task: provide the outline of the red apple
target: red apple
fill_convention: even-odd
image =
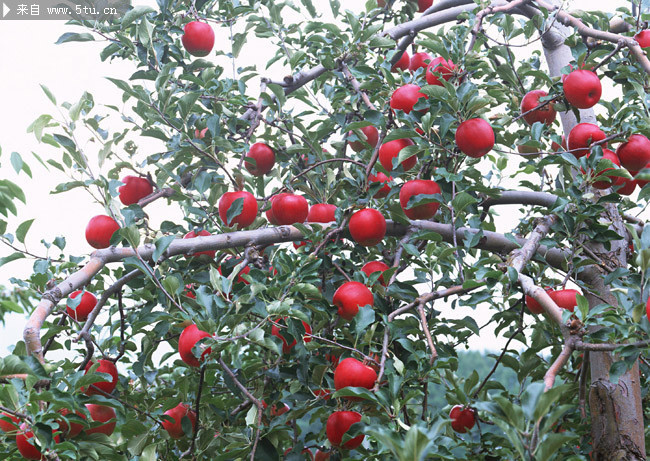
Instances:
[[[75,437],[79,435],[84,429],[84,425],[70,420],[69,423],[64,420],[58,420],[59,429],[66,439],[70,439]],[[68,416],[72,412],[66,408],[59,410],[59,412],[62,416]],[[80,411],[76,411],[75,414],[81,418],[85,420],[86,416]]]
[[[350,219],[349,224],[349,231],[354,241],[363,246],[372,246],[376,245],[382,241],[386,233],[386,221],[383,215],[377,210],[369,208],[364,208],[354,213]]]
[[[104,215],[99,215],[90,219],[85,230],[85,236],[88,243],[93,247],[97,249],[102,249],[110,247],[110,241],[114,233],[120,229],[119,224],[111,217]]]
[[[650,161],[650,140],[643,135],[637,134],[633,134],[627,141],[619,146],[616,152],[622,165],[627,169],[631,171],[638,171],[644,168]]]
[[[366,148],[367,144],[374,149],[378,142],[378,138],[379,134],[377,128],[371,125],[370,126],[366,126],[359,129],[363,135],[364,142],[360,140],[356,141],[351,141],[349,144],[352,150],[359,152]],[[354,134],[351,130],[349,133],[348,131],[348,136],[352,136]]]
[[[15,435],[16,431],[18,431],[18,426],[17,426],[20,422],[19,418],[10,414],[6,412],[0,412],[0,428],[3,432]]]
[[[401,206],[404,212],[409,219],[421,219],[425,220],[433,217],[439,209],[440,202],[432,202],[408,208],[408,203],[411,197],[423,194],[431,195],[432,194],[440,194],[441,190],[437,183],[431,180],[415,179],[407,182],[401,187],[399,197]]]
[[[374,369],[353,358],[346,358],[339,363],[334,372],[334,384],[337,391],[346,387],[362,387],[370,390],[374,386],[377,379],[377,374]],[[356,398],[353,400],[360,400]]]
[[[119,198],[122,203],[127,206],[136,203],[141,199],[149,195],[153,192],[153,188],[148,179],[129,175],[123,178],[122,181],[125,185],[118,188]]]
[[[286,195],[291,195],[287,193],[281,193],[275,195],[270,198],[271,203],[271,207],[266,211],[266,216],[269,223],[275,225],[279,225],[279,223],[273,214],[272,207],[273,201],[277,200]]]
[[[338,314],[344,319],[349,321],[353,319],[358,312],[359,307],[370,305],[370,307],[374,307],[374,297],[371,291],[362,283],[354,281],[350,281],[345,283],[338,288],[334,294],[333,299],[333,303],[338,309]]]
[[[209,236],[213,234],[205,230],[201,230],[197,232],[193,230],[183,236],[183,239],[189,239],[194,238],[200,236]],[[216,251],[209,250],[195,253],[190,256],[197,257],[203,255],[205,255],[213,259],[216,255]]]
[[[92,293],[84,291],[81,299],[76,307],[72,308],[68,305],[66,307],[66,311],[69,316],[78,321],[85,321],[94,308],[97,302],[96,297]],[[68,304],[73,304],[70,300],[77,298],[82,292],[81,290],[77,290],[70,295],[68,302]]]
[[[428,8],[432,6],[433,0],[418,0],[418,12],[422,13],[426,11]]]
[[[318,449],[314,457],[314,461],[329,461],[330,457],[330,452],[324,452],[319,449]]]
[[[417,69],[422,68],[426,69],[431,61],[431,57],[428,53],[424,52],[414,53],[410,60],[409,69],[411,72],[415,72]]]
[[[391,268],[384,263],[380,261],[372,261],[365,264],[361,269],[368,277],[375,272],[380,272],[382,273]],[[382,275],[377,279],[382,285],[386,286],[386,281]]]
[[[250,192],[244,191],[236,191],[234,192],[226,192],[221,198],[218,205],[219,215],[222,221],[228,226],[232,226],[236,224],[239,230],[252,224],[257,216],[258,209],[256,199]],[[233,217],[230,221],[227,221],[228,211],[231,206],[236,199],[243,199],[243,207],[241,212]]]
[[[376,193],[373,197],[378,199],[386,197],[390,193],[391,189],[388,183],[394,180],[393,178],[388,176],[381,172],[378,172],[377,175],[369,174],[368,179],[369,182],[379,182],[383,184],[383,185]],[[391,166],[392,164],[392,156],[391,158]]]
[[[277,325],[273,324],[271,330],[271,334],[277,337],[281,340],[283,344],[282,349],[285,354],[289,353],[293,347],[297,344],[297,340],[294,338],[291,344],[289,344],[286,338],[282,334],[280,329]],[[302,320],[302,324],[306,334],[303,336],[302,340],[306,343],[311,342],[311,336],[312,330],[309,324],[303,321]],[[277,323],[281,323],[284,319],[283,319]]]
[[[379,150],[378,156],[380,163],[386,171],[392,171],[393,168],[392,163],[393,159],[398,157],[400,151],[404,148],[415,144],[412,140],[405,138],[387,142],[382,145]],[[414,167],[417,161],[417,156],[414,155],[403,160],[401,164],[404,170],[407,171]]]
[[[650,47],[650,30],[646,29],[641,31],[634,36],[634,40],[638,42],[641,48],[646,48]]]
[[[250,148],[246,157],[255,160],[255,166],[252,162],[245,161],[244,166],[253,176],[262,176],[268,173],[273,167],[275,163],[275,153],[267,144],[261,143],[255,143]]]
[[[114,431],[116,424],[116,413],[114,409],[108,406],[93,404],[85,404],[90,414],[90,420],[93,422],[98,422],[107,423],[90,429],[86,429],[86,434],[101,433],[110,436]]]
[[[47,459],[41,454],[41,450],[34,445],[34,434],[24,422],[20,427],[20,430],[16,436],[16,443],[18,450],[23,457],[23,459],[32,460],[42,460]],[[54,437],[54,442],[58,444],[60,440],[59,434]]]
[[[328,389],[317,389],[313,391],[314,395],[325,400],[330,400],[331,398],[332,391]]]
[[[565,135],[562,135],[561,140],[561,145],[554,141],[552,141],[551,145],[551,149],[556,152],[562,150],[568,150],[566,139]]]
[[[449,416],[451,420],[452,429],[456,432],[461,433],[465,433],[469,430],[475,425],[476,419],[475,411],[471,408],[468,407],[466,408],[460,405],[455,405],[451,410]]]
[[[184,30],[184,34],[181,40],[184,47],[191,55],[199,57],[207,56],[211,51],[214,45],[215,39],[214,31],[209,24],[197,21],[193,21],[185,25]]]
[[[598,173],[598,176],[606,176],[612,179],[604,179],[600,181],[595,181],[592,185],[594,188],[602,190],[613,186],[616,180],[616,176],[610,176],[605,173],[610,170],[614,171],[616,168],[610,167],[612,168],[606,168]],[[609,160],[618,167],[622,166],[616,153],[608,149],[604,148],[603,151],[603,159]],[[590,153],[586,155],[588,159],[590,154]]]
[[[580,109],[587,109],[592,107],[599,102],[602,92],[602,86],[600,80],[596,74],[590,70],[582,69],[572,71],[564,80],[563,85],[564,93],[567,100],[571,105]]]
[[[279,225],[290,225],[296,223],[303,223],[307,218],[309,211],[309,206],[306,199],[302,196],[291,194],[285,194],[272,201],[272,214],[274,218]]]
[[[637,181],[625,178],[617,177],[614,185],[619,187],[615,191],[620,195],[624,195],[628,196],[633,193],[637,185]]]
[[[178,345],[178,350],[182,360],[187,364],[194,367],[199,367],[205,359],[205,357],[211,353],[211,348],[205,349],[202,353],[200,359],[197,359],[192,351],[195,346],[201,339],[212,336],[208,333],[198,329],[197,324],[191,324],[184,329],[179,338]]]
[[[484,120],[479,118],[475,118],[464,121],[460,124],[456,131],[455,138],[456,144],[460,150],[468,156],[475,158],[479,158],[485,155],[493,148],[495,141],[495,137],[494,132],[490,124]]]
[[[430,63],[427,68],[426,75],[426,82],[431,85],[444,86],[440,79],[442,79],[448,82],[453,75],[456,68],[455,64],[451,60],[447,60],[442,57],[435,57]]]
[[[192,299],[196,299],[196,296],[193,285],[191,284],[187,284],[185,285],[185,289],[182,294]]]
[[[405,71],[409,69],[411,59],[407,51],[404,51],[398,61],[392,66],[391,71],[394,72],[398,70]]]
[[[421,97],[427,99],[429,97],[420,92],[420,86],[413,84],[405,84],[394,91],[390,99],[390,108],[397,110],[401,110],[408,114],[412,111],[414,106],[415,106]]]
[[[572,312],[577,305],[577,300],[576,295],[580,294],[580,292],[574,289],[562,289],[548,292],[550,297],[560,308],[568,310]]]
[[[95,371],[95,373],[103,373],[111,375],[111,381],[102,381],[96,382],[90,386],[85,391],[82,387],[82,391],[86,393],[86,395],[101,394],[95,388],[109,394],[114,390],[118,382],[118,375],[115,363],[109,360],[103,359],[99,359],[99,366]],[[91,360],[85,367],[85,373],[86,375],[95,362]]]
[[[531,312],[532,313],[536,314],[540,314],[544,312],[544,308],[532,297],[527,295],[525,295],[525,302],[526,306]],[[549,293],[553,291],[551,287],[545,287],[545,292]]]
[[[336,411],[329,416],[326,425],[326,431],[328,439],[332,446],[337,447],[341,446],[343,436],[350,428],[355,423],[360,422],[362,417],[360,413],[351,411]],[[357,448],[364,441],[364,435],[360,435],[353,438],[344,444],[343,443],[343,448],[351,450]]]
[[[548,96],[548,92],[541,90],[534,90],[527,93],[522,100],[521,105],[521,112],[524,113],[533,110],[533,111],[523,116],[524,121],[530,125],[532,125],[536,122],[540,122],[548,125],[552,124],[556,117],[556,111],[554,108],[554,103],[550,102],[544,107],[534,110],[533,109],[541,104],[539,101],[540,98]]]
[[[196,412],[188,405],[180,402],[177,406],[164,412],[164,415],[168,416],[173,420],[163,419],[162,424],[163,427],[173,439],[180,439],[186,435],[182,427],[182,421],[183,417],[187,417],[191,424],[193,431],[196,427]]]
[[[650,297],[647,301],[646,306],[646,315],[648,319],[649,323],[650,321]]]
[[[248,275],[250,271],[250,267],[246,265],[239,272],[235,280],[235,283],[242,283],[247,285],[250,283],[241,276],[247,273]],[[217,269],[220,275],[223,275],[221,265],[217,267]],[[237,266],[242,261],[238,261],[233,265]],[[227,261],[231,261],[234,257],[230,257]],[[226,276],[230,275],[232,271],[231,272],[230,270]]]
[[[568,150],[573,151],[573,155],[579,158],[585,155],[590,151],[589,147],[594,143],[602,140],[606,138],[605,134],[597,125],[589,123],[578,123],[570,132],[568,138]],[[604,143],[600,146],[604,148],[608,145]]]
[[[335,215],[337,208],[335,205],[329,204],[315,204],[309,208],[309,211],[307,217],[307,222],[314,223],[327,223],[331,222],[336,221]]]

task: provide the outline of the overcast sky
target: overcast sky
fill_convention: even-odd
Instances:
[[[39,84],[46,84],[59,101],[76,102],[85,90],[93,94],[96,104],[115,104],[121,101],[121,92],[104,77],[127,79],[134,71],[131,63],[117,60],[110,62],[100,62],[99,53],[106,43],[102,42],[71,43],[60,45],[54,44],[61,34],[74,30],[63,21],[0,21],[0,83],[3,93],[0,115],[1,177],[19,183],[27,193],[28,205],[21,208],[19,218],[10,218],[10,232],[15,231],[15,226],[27,218],[37,218],[27,238],[27,248],[37,254],[45,252],[39,242],[41,238],[51,241],[58,235],[66,236],[68,254],[87,254],[91,251],[84,238],[84,229],[90,217],[103,212],[103,208],[79,189],[60,195],[50,195],[49,191],[59,183],[67,180],[63,174],[52,168],[48,173],[33,159],[30,152],[35,152],[44,159],[51,158],[59,160],[60,155],[47,145],[38,144],[32,134],[26,133],[26,129],[40,114],[47,113],[57,117],[56,110],[40,89]],[[0,356],[21,338],[25,317],[17,315],[6,316],[6,324],[0,327]],[[261,73],[272,49],[253,39],[236,63],[240,66],[257,64]],[[32,261],[19,261],[0,267],[0,285],[8,285],[9,277],[26,278],[31,271]],[[35,180],[28,180],[24,173],[17,177],[10,164],[9,157],[12,151],[19,152],[32,168]],[[497,349],[502,342],[487,331],[469,341],[473,349]],[[450,317],[474,316],[479,325],[487,322],[492,312],[462,308],[454,312],[447,308],[444,315]],[[611,11],[624,2],[582,1],[573,2],[572,7],[580,9],[606,8]],[[146,209],[149,215],[159,222],[167,211],[162,200]],[[504,230],[509,230],[518,217],[508,209]],[[228,37],[217,29],[217,46],[224,44],[229,48]],[[277,66],[267,74],[276,79],[287,73]],[[349,7],[359,10],[364,0],[348,1]],[[6,247],[0,246],[0,257],[10,253]],[[139,142],[142,150],[151,140]],[[227,70],[231,67],[224,62],[220,62]]]

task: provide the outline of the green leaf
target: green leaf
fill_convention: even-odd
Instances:
[[[374,323],[375,319],[375,314],[374,309],[368,306],[360,306],[358,312],[354,318],[355,322],[355,332],[358,337],[360,335],[366,332],[367,327]]]
[[[123,17],[121,21],[121,27],[125,28],[131,24],[139,18],[148,13],[156,11],[152,7],[140,5],[133,8],[126,13]]]
[[[301,0],[301,3],[305,6],[312,18],[316,17],[317,13],[317,12],[313,4],[312,0]]]
[[[166,250],[169,246],[177,237],[173,235],[168,236],[164,236],[158,239],[154,242],[155,248],[152,257],[153,261],[158,261],[161,256]]]
[[[233,219],[237,217],[242,213],[244,200],[243,198],[239,197],[233,201],[227,211],[226,217],[227,225],[231,227],[233,223]]]
[[[57,104],[55,96],[52,93],[45,85],[41,84],[40,85],[40,86],[50,101],[55,105]]]
[[[60,44],[68,42],[77,42],[94,41],[94,37],[88,33],[73,33],[70,32],[62,34],[59,38],[54,44]]]
[[[17,152],[12,152],[10,157],[10,161],[14,169],[17,174],[23,169],[23,161],[19,153]]]
[[[35,219],[30,219],[25,221],[19,225],[16,231],[16,238],[22,243],[24,243],[24,240],[26,235],[29,230]]]

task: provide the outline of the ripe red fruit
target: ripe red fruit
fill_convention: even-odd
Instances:
[[[562,150],[568,150],[566,139],[565,135],[562,135],[561,141],[561,145],[554,141],[552,141],[551,145],[551,149],[555,152]]]
[[[341,446],[343,436],[353,424],[360,422],[362,417],[360,413],[351,411],[336,411],[329,416],[326,425],[326,431],[328,439],[332,446],[337,447]],[[343,444],[343,448],[350,449],[355,449],[363,442],[365,435],[360,435]]]
[[[401,56],[399,60],[395,63],[391,69],[392,72],[394,72],[398,69],[404,71],[408,70],[410,65],[411,59],[407,51],[404,51]]]
[[[178,350],[182,360],[187,364],[194,367],[199,367],[206,356],[211,353],[211,348],[208,348],[202,352],[200,359],[196,358],[192,351],[195,346],[201,339],[212,336],[208,333],[198,329],[197,324],[191,324],[184,329],[179,338],[178,345]]]
[[[291,195],[287,193],[281,193],[275,195],[271,197],[270,202],[271,200],[271,208],[269,208],[266,212],[266,216],[269,223],[275,225],[279,225],[279,223],[273,214],[272,208],[272,204],[273,204],[275,200],[277,200],[286,195]]]
[[[374,149],[378,142],[378,138],[379,134],[377,128],[371,125],[358,129],[363,133],[365,143],[360,140],[356,141],[351,141],[349,144],[352,150],[359,152],[366,148],[366,141],[369,146]],[[347,133],[349,137],[353,134],[355,134],[351,131]]]
[[[255,165],[249,161],[245,161],[244,166],[253,176],[262,176],[269,172],[273,167],[275,163],[275,153],[267,144],[261,143],[255,143],[250,148],[246,157],[255,160]]]
[[[256,199],[250,192],[244,191],[236,191],[234,192],[226,192],[221,198],[218,205],[219,215],[222,221],[228,226],[232,226],[236,224],[239,230],[252,224],[257,216],[258,209]],[[235,200],[239,199],[243,199],[243,204],[242,211],[231,219],[231,221],[227,222],[228,211]]]
[[[606,176],[612,179],[604,179],[600,181],[595,181],[592,185],[594,188],[602,190],[610,187],[614,184],[616,180],[616,176],[610,176],[605,173],[610,170],[614,171],[616,168],[607,168],[599,172],[597,176]],[[614,152],[610,150],[605,148],[603,151],[603,159],[609,160],[620,168],[621,164],[618,157]],[[588,159],[590,154],[587,154]]]
[[[533,110],[533,111],[523,116],[524,121],[530,125],[534,124],[536,122],[540,122],[548,125],[552,124],[556,117],[556,111],[554,108],[554,103],[550,102],[544,107],[534,110],[534,108],[540,105],[539,99],[548,96],[548,92],[541,90],[534,90],[527,93],[522,100],[521,105],[521,112],[524,113]]]
[[[149,195],[153,192],[153,188],[149,181],[145,178],[128,175],[121,180],[126,185],[118,187],[119,199],[126,206],[137,203],[141,199]]]
[[[97,302],[96,297],[92,293],[88,292],[84,292],[79,303],[74,309],[69,306],[66,306],[66,311],[69,316],[78,321],[85,321],[94,308]],[[69,300],[77,298],[78,295],[82,293],[81,289],[71,293]]]
[[[424,52],[415,53],[411,58],[409,65],[409,70],[414,73],[417,69],[422,68],[426,69],[431,61],[431,57],[428,53]]]
[[[637,181],[628,179],[627,178],[617,177],[614,185],[619,187],[615,191],[620,195],[624,195],[628,196],[633,193],[637,185]]]
[[[293,347],[297,344],[297,340],[294,338],[291,344],[289,344],[286,338],[282,334],[280,329],[277,325],[273,324],[271,330],[271,334],[277,337],[281,340],[283,344],[282,349],[285,354],[289,353]],[[303,327],[305,330],[305,334],[302,339],[305,343],[311,342],[311,336],[312,330],[309,324],[303,321],[302,322]]]
[[[196,295],[192,284],[186,284],[185,287],[185,289],[182,294],[192,299],[196,299]]]
[[[250,283],[242,277],[242,275],[247,274],[249,274],[250,270],[250,266],[244,266],[237,275],[236,280],[235,278],[235,283],[242,283],[247,285]],[[223,275],[222,270],[220,265],[217,269],[220,275]],[[237,261],[234,266],[236,266],[242,261]],[[228,276],[231,274],[232,270],[231,269],[226,276]],[[234,258],[230,257],[227,261],[231,261]]]
[[[616,151],[622,165],[630,171],[638,171],[644,168],[650,161],[650,140],[643,135],[637,134],[633,134],[627,141],[619,146]]]
[[[96,382],[86,389],[81,388],[87,395],[100,394],[94,387],[106,393],[111,393],[117,385],[118,377],[117,369],[115,363],[109,360],[101,359],[99,361],[99,366],[95,371],[95,373],[103,373],[111,375],[111,381],[102,381]],[[85,374],[87,374],[90,369],[94,364],[94,361],[89,361],[85,368]]]
[[[564,80],[563,85],[564,93],[567,100],[571,105],[580,109],[587,109],[592,107],[599,102],[602,92],[602,86],[600,80],[596,74],[590,70],[582,69],[572,71]]]
[[[184,30],[184,34],[181,40],[184,47],[191,55],[199,57],[207,56],[211,51],[214,45],[215,37],[212,27],[208,24],[197,21],[193,21],[185,25]]]
[[[580,292],[574,289],[564,289],[552,291],[548,293],[550,297],[560,308],[568,310],[572,312],[577,305],[577,300],[576,295],[580,294]]]
[[[40,449],[35,446],[33,436],[34,438],[34,434],[24,422],[20,427],[20,430],[16,436],[16,443],[18,450],[25,460],[43,460],[46,458],[41,453]],[[59,434],[54,437],[54,442],[58,444],[60,440]]]
[[[400,151],[404,148],[416,144],[411,140],[406,138],[385,142],[379,149],[378,156],[380,163],[385,170],[390,172],[393,168],[392,163],[393,159],[398,157]],[[414,155],[403,160],[401,164],[404,170],[407,171],[414,167],[417,161],[417,156]]]
[[[650,30],[646,29],[641,31],[634,36],[634,40],[638,42],[641,48],[646,48],[650,47]]]
[[[313,391],[314,395],[325,400],[330,400],[331,398],[332,391],[328,389],[317,389]]]
[[[462,122],[457,129],[455,135],[455,142],[459,149],[468,156],[475,158],[479,158],[488,153],[494,145],[495,141],[495,137],[494,132],[490,124],[485,120],[478,118],[474,118]]]
[[[319,449],[316,453],[314,457],[314,461],[328,461],[330,458],[330,452],[324,452]]]
[[[15,434],[18,429],[17,423],[18,424],[20,423],[20,419],[6,412],[0,412],[0,416],[5,419],[0,419],[0,429],[6,433],[11,433]],[[11,420],[12,422],[7,421]]]
[[[456,68],[455,64],[451,60],[447,60],[442,57],[435,57],[430,63],[427,68],[426,75],[426,82],[431,85],[444,86],[440,79],[442,79],[448,82],[453,75]]]
[[[590,151],[589,147],[594,143],[602,140],[606,138],[605,134],[597,125],[589,123],[578,123],[570,132],[568,138],[568,147],[570,151],[573,151],[573,155],[579,158],[585,155]],[[600,146],[604,148],[608,145],[604,143]],[[579,149],[574,151],[574,149]]]
[[[335,215],[337,208],[335,205],[329,204],[315,204],[309,208],[309,211],[307,217],[307,221],[311,223],[328,223],[336,220]]]
[[[646,315],[649,321],[650,321],[650,297],[647,301],[646,306]],[[3,429],[4,431],[4,428]]]
[[[394,91],[390,99],[390,108],[397,110],[402,110],[408,115],[412,110],[421,97],[427,99],[429,97],[420,92],[420,86],[413,84],[405,84]]]
[[[431,180],[427,180],[415,179],[407,182],[401,187],[399,197],[401,206],[404,212],[409,219],[429,219],[433,217],[439,209],[440,202],[433,202],[415,206],[407,209],[410,198],[417,195],[424,194],[439,194],[441,190],[437,183]]]
[[[449,416],[451,420],[451,424],[452,428],[455,432],[461,433],[465,433],[472,428],[475,424],[476,418],[475,411],[471,408],[465,408],[460,405],[455,405],[451,410]]]
[[[358,312],[359,307],[369,305],[372,307],[374,306],[374,297],[371,291],[362,283],[354,281],[350,281],[345,283],[338,288],[334,294],[333,299],[333,304],[338,307],[338,314],[347,321],[351,321]]]
[[[108,406],[92,404],[87,404],[86,407],[90,414],[90,418],[92,422],[101,422],[105,424],[90,429],[86,429],[86,434],[101,433],[110,436],[113,432],[116,425],[116,421],[108,422],[116,419],[116,414],[114,409]]]
[[[163,414],[172,418],[173,422],[167,419],[163,419],[162,424],[163,428],[167,431],[170,436],[175,439],[180,439],[186,435],[182,427],[182,421],[183,417],[187,417],[191,423],[192,430],[195,430],[196,424],[196,413],[192,410],[190,406],[180,402],[177,406],[164,412]]]
[[[540,314],[544,312],[544,308],[532,297],[527,295],[525,297],[525,302],[526,306],[531,312],[532,313],[536,314]],[[549,287],[545,287],[545,292],[549,293],[554,290]]]
[[[365,264],[361,269],[368,277],[375,272],[384,272],[391,268],[384,263],[380,261],[372,261]],[[382,285],[386,286],[386,282],[382,274],[378,279],[378,280]]]
[[[198,232],[192,231],[184,235],[183,239],[189,239],[194,238],[200,236],[211,236],[210,231],[202,230]],[[215,258],[216,251],[209,250],[207,251],[198,252],[191,255],[197,257],[197,256],[205,255],[211,258]]]
[[[346,387],[362,387],[370,390],[374,385],[377,379],[377,374],[374,369],[353,358],[346,358],[339,363],[334,372],[334,378],[335,388],[337,391]],[[348,398],[351,400],[360,400],[357,398]]]
[[[111,217],[104,215],[99,215],[90,219],[85,230],[85,236],[88,243],[93,247],[97,249],[109,248],[111,238],[116,231],[120,229],[119,224]]]
[[[354,241],[363,246],[373,246],[382,241],[386,233],[386,222],[384,216],[377,210],[369,208],[364,208],[354,213],[350,219],[349,224],[349,231]]]
[[[369,182],[379,182],[383,184],[383,185],[376,193],[373,197],[378,199],[386,197],[390,193],[391,187],[387,184],[394,179],[388,176],[381,172],[378,172],[377,175],[369,174],[368,179]],[[391,162],[392,164],[392,157]]]
[[[309,206],[306,199],[302,196],[291,194],[284,194],[272,201],[272,213],[275,220],[279,225],[290,225],[296,223],[303,223],[307,218],[309,211]]]
[[[433,0],[418,0],[418,8],[419,6],[418,12],[422,13],[432,6]]]
[[[85,425],[71,421],[69,423],[63,420],[58,420],[59,429],[66,438],[66,439],[70,439],[75,437],[81,433]],[[71,414],[71,412],[66,408],[59,410],[59,413],[64,416]],[[84,414],[80,411],[76,411],[75,414],[85,420],[86,418]]]

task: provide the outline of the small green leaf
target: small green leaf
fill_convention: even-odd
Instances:
[[[22,243],[24,243],[26,235],[34,221],[34,219],[30,219],[25,221],[19,225],[16,231],[16,239]]]
[[[60,44],[68,42],[77,42],[94,41],[94,37],[88,33],[73,33],[70,32],[62,34],[59,38],[54,44]]]

